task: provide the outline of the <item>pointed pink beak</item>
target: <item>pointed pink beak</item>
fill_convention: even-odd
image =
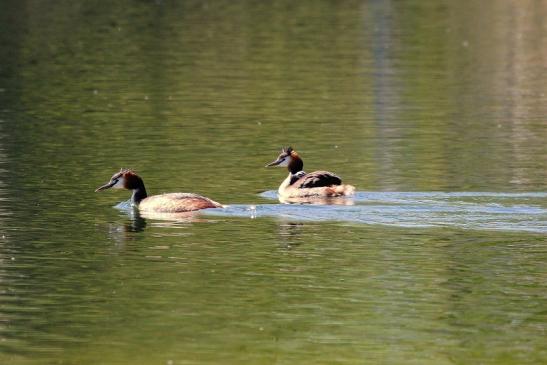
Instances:
[[[94,191],[97,192],[108,189],[115,185],[116,183],[116,181],[111,181],[99,187]]]
[[[278,159],[264,166],[267,167],[276,166],[283,162],[285,160],[281,158],[279,159]]]

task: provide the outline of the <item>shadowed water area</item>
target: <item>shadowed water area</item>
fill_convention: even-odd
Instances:
[[[221,1],[5,1],[0,6],[0,364],[21,365],[48,364],[533,364],[547,363],[547,117],[547,2],[537,1]],[[122,167],[136,169],[150,194],[178,191],[200,193],[228,206],[176,220],[160,220],[136,214],[128,205],[129,191],[93,192]],[[331,170],[356,187],[356,196],[327,204],[280,204],[276,192],[287,170],[263,167],[291,144],[303,158],[305,171]]]

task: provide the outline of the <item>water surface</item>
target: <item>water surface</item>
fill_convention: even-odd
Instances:
[[[7,0],[0,15],[0,363],[13,364],[388,364],[538,364],[547,362],[547,268],[547,104],[546,3],[535,1],[336,1],[269,2],[71,1],[48,2]],[[130,196],[121,191],[92,192],[121,167],[133,168],[143,177],[149,193],[180,191],[201,193],[230,207],[177,221],[156,220],[113,208]],[[280,205],[274,192],[287,172],[262,167],[290,144],[303,156],[306,170],[329,169],[357,187],[358,194],[344,205]]]

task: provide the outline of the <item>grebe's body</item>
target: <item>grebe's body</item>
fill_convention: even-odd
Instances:
[[[209,208],[220,208],[224,206],[208,198],[196,194],[188,193],[169,193],[158,195],[148,196],[143,181],[137,174],[130,170],[122,170],[118,173],[114,174],[108,183],[97,188],[96,192],[110,188],[119,189],[127,189],[132,191],[131,202],[133,206],[138,207],[139,211],[143,212],[158,213],[177,213],[186,212]]]
[[[281,198],[335,197],[346,196],[351,196],[354,192],[355,188],[350,185],[343,185],[340,177],[328,171],[316,171],[309,173],[303,172],[303,161],[296,152],[290,147],[283,149],[277,159],[266,166],[285,166],[289,169],[289,174],[279,187],[278,192]]]

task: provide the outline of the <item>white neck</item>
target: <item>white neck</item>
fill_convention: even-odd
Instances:
[[[289,173],[288,177],[282,182],[278,189],[278,193],[281,195],[283,195],[284,191],[289,187],[291,180],[292,175],[293,174]]]

